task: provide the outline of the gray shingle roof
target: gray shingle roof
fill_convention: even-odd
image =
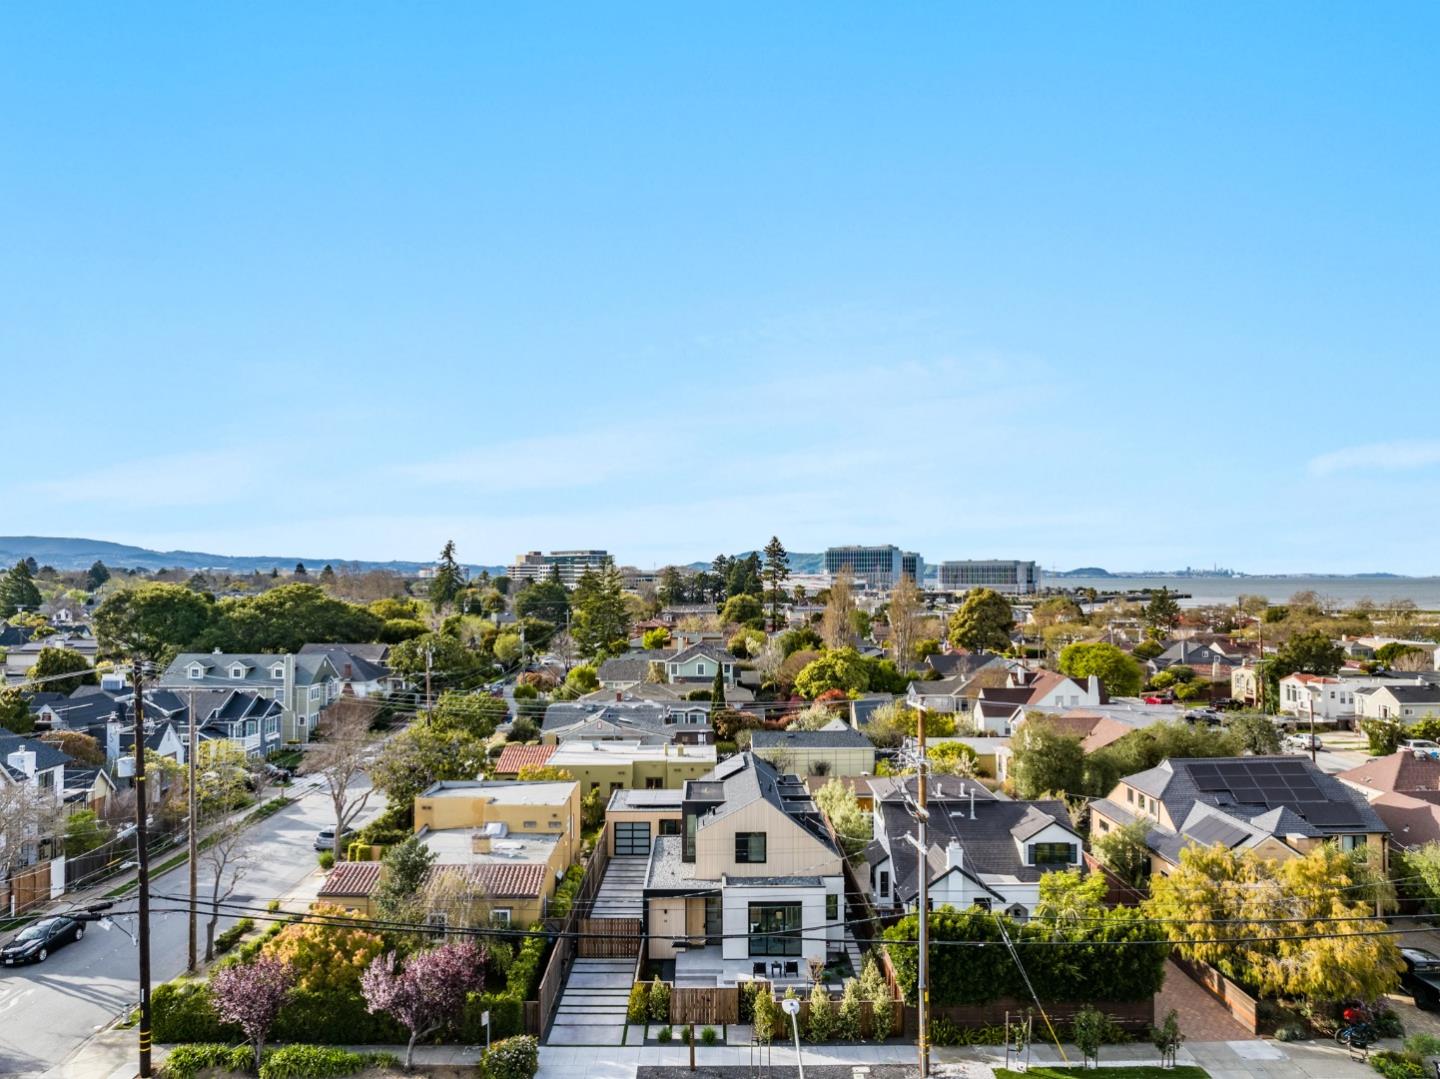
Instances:
[[[872,748],[871,741],[858,731],[848,725],[841,727],[811,731],[781,730],[755,730],[752,734],[752,748],[757,751],[776,749],[825,749]]]

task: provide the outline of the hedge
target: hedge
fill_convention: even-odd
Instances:
[[[1168,943],[1113,945],[1114,941],[1151,941],[1154,928],[1136,911],[1122,907],[1108,910],[1087,927],[1059,929],[1051,923],[1031,922],[1023,924],[982,911],[947,908],[930,913],[930,1001],[939,1005],[983,1003],[1004,997],[1029,998],[1029,991],[1003,940],[1000,925],[1004,926],[1037,993],[1045,1001],[1136,1001],[1150,998],[1162,987]],[[907,1002],[916,1001],[918,919],[912,914],[885,930],[886,944]],[[968,942],[957,962],[956,949],[945,945],[950,941]]]
[[[214,943],[214,949],[217,954],[223,954],[231,950],[239,940],[255,926],[254,920],[250,918],[242,918],[229,928],[223,931],[216,936]]]
[[[389,1053],[357,1053],[326,1046],[294,1044],[263,1051],[259,1079],[335,1079],[356,1074],[370,1067],[395,1067],[399,1060]],[[230,1045],[211,1043],[177,1045],[169,1053],[161,1070],[166,1079],[193,1079],[207,1069],[215,1068],[233,1072],[249,1073],[253,1066],[253,1051],[249,1044]]]

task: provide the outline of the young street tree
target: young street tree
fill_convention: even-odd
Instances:
[[[251,962],[217,969],[211,977],[210,988],[216,1013],[224,1020],[240,1026],[253,1051],[255,1071],[260,1071],[264,1045],[269,1032],[290,994],[294,981],[293,972],[288,965],[274,958],[259,957]]]
[[[373,703],[350,697],[341,697],[323,711],[319,727],[322,740],[307,753],[307,770],[323,777],[335,816],[335,837],[334,852],[337,862],[345,859],[343,838],[346,830],[367,804],[373,788],[360,793],[352,789],[353,784],[366,770],[366,755],[371,745],[369,729],[377,707]]]
[[[790,575],[790,571],[787,551],[777,536],[773,536],[764,549],[765,562],[763,573],[771,614],[771,631],[778,631],[780,627],[780,612],[784,596],[784,586]]]
[[[207,922],[204,959],[208,964],[214,957],[214,941],[222,905],[231,897],[248,870],[250,863],[247,837],[242,822],[236,819],[222,825],[207,837],[208,846],[200,853],[200,862],[209,878],[208,891],[210,914]]]
[[[31,783],[12,782],[8,780],[0,781],[0,880],[9,878],[10,870],[18,864],[25,846],[53,834],[59,826],[62,807],[55,791],[44,790]]]
[[[407,1071],[412,1068],[413,1048],[418,1039],[437,1033],[460,1016],[469,993],[482,988],[485,952],[472,941],[464,940],[411,954],[402,968],[395,954],[378,957],[362,976],[361,987],[369,1011],[389,1014],[410,1031],[404,1064]]]

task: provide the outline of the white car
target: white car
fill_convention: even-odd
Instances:
[[[1323,743],[1318,736],[1307,734],[1292,734],[1283,739],[1282,748],[1309,752],[1312,749],[1319,750],[1324,748]]]
[[[1420,739],[1410,739],[1401,742],[1400,749],[1409,751],[1420,757],[1428,757],[1434,759],[1440,759],[1440,744],[1432,740]]]

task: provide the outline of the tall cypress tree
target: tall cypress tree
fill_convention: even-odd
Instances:
[[[780,629],[780,609],[783,593],[783,585],[790,575],[787,551],[777,536],[773,536],[764,549],[765,560],[764,577],[769,591],[771,611],[771,630]]]

